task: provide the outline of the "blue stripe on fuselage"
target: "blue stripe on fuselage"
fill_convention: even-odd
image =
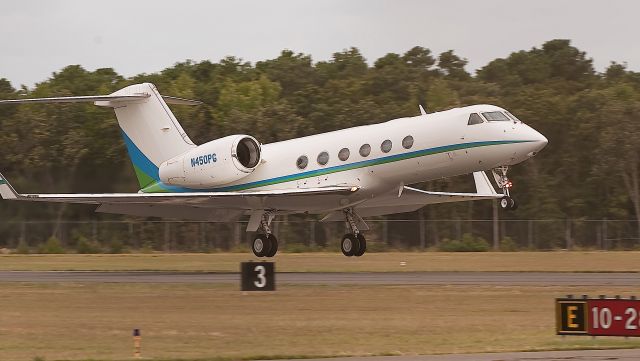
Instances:
[[[317,176],[349,170],[356,169],[408,159],[452,151],[486,146],[508,144],[533,142],[529,140],[513,140],[511,141],[485,141],[464,143],[441,146],[392,155],[340,165],[298,173],[271,178],[252,182],[222,187],[205,189],[193,189],[167,185],[161,182],[156,185],[171,192],[205,192],[209,191],[213,192],[236,191],[249,189],[269,185],[281,183]]]

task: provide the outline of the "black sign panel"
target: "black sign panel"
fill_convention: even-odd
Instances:
[[[241,291],[275,291],[275,264],[271,262],[241,262]]]
[[[582,335],[587,334],[587,300],[563,299],[558,299],[556,302],[556,314],[557,334],[562,335]]]

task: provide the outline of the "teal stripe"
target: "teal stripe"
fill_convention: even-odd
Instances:
[[[5,179],[1,178],[0,179],[0,185],[7,184],[7,181]]]
[[[510,141],[488,141],[464,143],[435,147],[403,153],[341,165],[319,169],[298,173],[247,183],[217,188],[205,189],[194,189],[172,186],[161,183],[157,185],[169,192],[199,192],[214,191],[218,192],[247,190],[248,189],[288,182],[335,173],[356,169],[384,164],[425,156],[453,151],[487,146],[519,143],[534,142],[529,140],[512,140]]]

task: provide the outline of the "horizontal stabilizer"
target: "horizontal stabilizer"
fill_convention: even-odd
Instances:
[[[17,99],[9,100],[0,100],[0,104],[18,104],[41,103],[68,103],[91,102],[104,102],[106,101],[114,103],[128,102],[138,100],[143,100],[149,98],[151,94],[145,93],[140,94],[124,95],[111,95],[89,96],[52,97],[44,98]],[[178,105],[199,105],[203,103],[199,101],[163,95],[162,97],[167,104]]]
[[[0,100],[0,104],[17,104],[40,103],[67,103],[90,102],[101,101],[120,102],[147,99],[150,95],[145,93],[146,94],[128,95],[120,95],[84,96],[59,97],[41,98],[6,100]]]
[[[186,99],[177,97],[167,96],[163,95],[162,97],[167,104],[178,105],[191,105],[189,106],[197,105],[201,105],[202,103],[201,101]]]

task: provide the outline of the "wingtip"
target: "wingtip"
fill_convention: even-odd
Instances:
[[[16,199],[18,198],[18,194],[9,183],[5,177],[0,173],[0,197],[3,199]]]

